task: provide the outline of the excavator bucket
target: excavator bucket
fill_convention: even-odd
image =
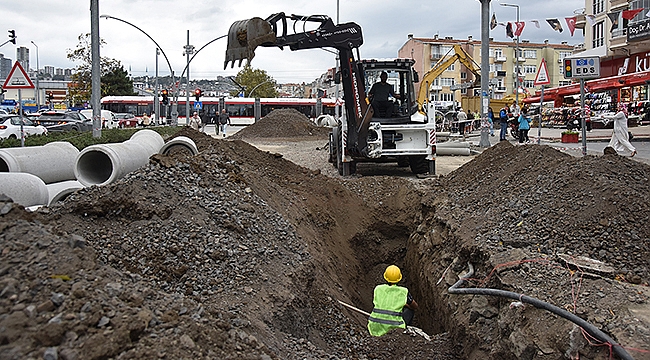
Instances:
[[[231,68],[234,66],[234,62],[239,60],[239,67],[245,58],[249,64],[255,55],[255,50],[259,45],[267,43],[272,44],[276,43],[276,36],[272,28],[270,23],[258,17],[246,20],[236,21],[231,26],[228,35],[228,41],[226,53],[226,59],[224,63],[224,71],[230,61],[232,61]]]

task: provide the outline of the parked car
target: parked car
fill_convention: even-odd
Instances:
[[[113,112],[108,110],[101,110],[102,128],[115,128],[118,126],[118,122]],[[93,115],[93,109],[86,109],[79,112],[89,119],[92,119]]]
[[[75,111],[58,112],[58,111],[43,112],[40,117],[34,121],[38,124],[46,127],[49,132],[74,131],[92,131],[93,126],[92,119],[87,118],[79,112]]]
[[[115,116],[118,121],[118,126],[119,128],[132,127],[136,127],[138,124],[138,120],[133,114],[129,113],[116,113]]]
[[[6,139],[7,138],[11,138],[16,139],[21,137],[20,129],[20,124],[21,118],[17,115],[0,115],[0,138]],[[44,127],[40,125],[35,124],[27,118],[23,118],[23,129],[26,136],[33,135],[47,135],[48,130]]]

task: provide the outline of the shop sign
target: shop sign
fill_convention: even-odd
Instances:
[[[641,22],[633,24],[628,26],[627,37],[627,41],[638,41],[643,39],[650,38],[650,20],[646,20]]]

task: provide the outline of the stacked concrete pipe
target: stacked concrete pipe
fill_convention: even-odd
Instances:
[[[76,179],[74,169],[79,150],[71,144],[67,142],[54,142],[41,146],[0,149],[0,172],[21,173],[28,173],[36,176],[46,183],[52,183]]]
[[[46,185],[48,192],[48,200],[47,205],[50,206],[58,201],[61,201],[74,192],[85,187],[79,182],[70,180]]]
[[[449,142],[436,143],[436,155],[453,155],[470,156],[470,144],[467,142],[461,142],[447,141]]]
[[[194,141],[187,137],[183,136],[179,136],[172,139],[163,145],[159,151],[160,154],[165,155],[172,155],[182,153],[193,156],[198,154],[198,149]]]
[[[150,156],[156,154],[164,144],[162,137],[156,132],[152,130],[140,130],[133,135],[130,139],[122,143],[93,145],[88,147],[81,151],[77,157],[74,172],[78,181],[85,186],[98,185],[107,185],[117,180],[130,172],[134,171],[148,163]]]
[[[45,205],[48,204],[49,196],[48,190],[45,183],[37,176],[29,173],[13,172],[0,172],[0,193],[10,197],[16,203],[26,207]]]

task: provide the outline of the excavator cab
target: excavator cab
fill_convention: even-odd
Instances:
[[[376,84],[381,82],[380,78],[382,73],[386,73],[388,77],[386,81],[392,88],[392,92],[388,99],[378,99],[371,95],[370,98],[374,112],[372,121],[384,124],[389,124],[408,123],[411,117],[417,110],[417,104],[415,100],[414,81],[414,77],[417,77],[416,73],[412,68],[413,60],[409,59],[396,59],[394,60],[362,60],[364,71],[366,93],[371,94],[373,87]]]

